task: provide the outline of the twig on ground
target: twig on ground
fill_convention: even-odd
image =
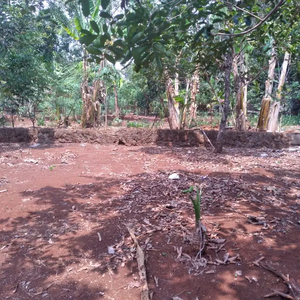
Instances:
[[[275,290],[274,292],[264,296],[264,298],[267,298],[276,296],[280,296],[286,299],[296,300],[295,299],[295,298],[287,294],[281,293],[283,292],[277,291]]]
[[[264,259],[266,257],[261,256],[263,257],[261,257],[253,262],[253,264],[259,267],[260,265],[260,263],[259,265],[260,261]]]
[[[269,271],[282,279],[287,286],[289,290],[290,294],[286,294],[278,291],[274,291],[274,292],[263,297],[265,297],[265,298],[277,295],[281,296],[286,299],[296,300],[300,300],[300,286],[292,279],[290,279],[288,275],[286,276],[284,275],[280,272],[275,269],[269,264],[260,262],[259,265],[260,266],[265,269]]]
[[[210,140],[201,126],[199,126],[200,129],[202,133],[212,147],[213,149],[214,151],[215,149],[215,148]]]
[[[139,274],[142,287],[141,298],[141,300],[149,300],[149,290],[148,286],[147,279],[145,264],[145,256],[143,251],[139,245],[138,241],[132,229],[129,225],[126,225],[128,231],[133,241],[136,248],[136,257],[138,265]]]

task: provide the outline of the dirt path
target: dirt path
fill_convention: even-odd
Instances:
[[[262,257],[276,269],[296,280],[300,284],[299,270],[300,266],[300,151],[285,151],[226,149],[225,153],[217,156],[205,149],[184,148],[104,146],[86,144],[78,145],[59,145],[32,148],[24,145],[2,144],[0,148],[0,211],[0,299],[100,299],[131,300],[140,299],[140,286],[134,247],[125,225],[131,223],[140,244],[145,252],[149,286],[154,300],[171,299],[176,296],[184,300],[216,299],[261,299],[275,289],[288,293],[286,285],[273,274],[252,263]],[[192,185],[205,185],[202,203],[202,220],[208,230],[209,245],[203,260],[194,260],[198,250],[192,239],[194,220],[191,202],[181,191]],[[171,181],[168,176],[176,172],[181,179]]]

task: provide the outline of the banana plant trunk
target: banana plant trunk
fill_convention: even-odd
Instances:
[[[182,114],[181,127],[181,129],[185,129],[187,124],[187,120],[186,116],[187,112],[187,105],[189,96],[190,80],[188,77],[186,80],[186,93],[184,102],[184,106]]]
[[[267,96],[262,99],[262,100],[260,112],[258,120],[258,123],[257,128],[261,131],[265,131],[268,125],[270,108],[271,106],[271,101],[272,101],[271,97]]]
[[[267,130],[269,132],[275,132],[278,128],[278,123],[280,108],[280,101],[282,98],[282,89],[284,85],[289,64],[290,64],[290,53],[286,51],[284,56],[284,60],[282,66],[280,75],[279,80],[276,96],[279,101],[274,102],[271,106],[268,119]]]
[[[261,105],[260,114],[258,120],[257,129],[260,131],[266,131],[268,126],[270,110],[272,99],[271,97],[275,75],[275,69],[277,60],[275,47],[274,48],[274,44],[273,44],[271,56],[269,63],[268,78],[265,83],[265,95],[262,100]]]
[[[247,90],[248,90],[246,78],[244,78],[244,74],[246,73],[245,58],[244,53],[239,54],[241,55],[236,56],[233,60],[233,71],[235,84],[236,94],[236,129],[239,131],[245,131],[246,129],[247,113]],[[240,72],[238,67],[238,66],[240,66]]]
[[[168,103],[169,116],[168,119],[169,125],[171,130],[176,130],[180,129],[180,120],[179,103],[175,101],[174,96],[175,98],[175,93],[173,83],[167,72],[165,72],[166,80],[166,92]]]
[[[286,51],[285,54],[280,75],[279,82],[276,95],[277,95],[277,98],[280,99],[282,98],[282,94],[281,94],[283,86],[284,86],[285,81],[288,67],[290,63],[290,56],[289,52]]]
[[[278,121],[280,109],[280,102],[274,102],[271,107],[270,110],[268,122],[268,132],[276,132],[278,128]]]
[[[98,79],[93,82],[92,86],[89,86],[88,81],[87,58],[87,52],[84,47],[83,62],[83,80],[81,86],[82,106],[81,125],[83,128],[92,127],[96,127],[101,125],[101,103],[105,103],[107,95],[106,90],[104,83],[101,79]],[[99,71],[103,68],[103,64],[101,64],[99,70]]]

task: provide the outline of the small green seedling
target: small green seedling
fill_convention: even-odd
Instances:
[[[199,189],[197,186],[196,193],[196,198],[195,200],[191,194],[190,196],[190,200],[192,201],[194,209],[195,217],[195,224],[196,228],[197,228],[200,221],[201,215],[201,205],[202,189]],[[191,186],[189,189],[181,191],[184,193],[192,193],[194,190],[194,186]]]
[[[200,244],[199,251],[197,255],[198,258],[198,254],[199,255],[201,259],[201,255],[204,251],[206,239],[206,228],[201,222],[201,203],[202,191],[203,190],[198,187],[196,189],[196,198],[193,197],[192,194],[194,191],[194,186],[191,186],[189,189],[181,191],[184,193],[189,193],[190,195],[190,200],[192,201],[194,209],[195,217],[195,225],[196,233],[197,237],[199,235],[200,240]]]

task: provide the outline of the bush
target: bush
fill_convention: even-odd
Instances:
[[[37,125],[40,126],[45,126],[45,122],[43,118],[41,118],[37,120]]]
[[[4,126],[8,123],[6,118],[4,117],[6,116],[1,116],[0,119],[0,126]]]
[[[122,122],[123,121],[119,118],[117,117],[113,119],[111,125],[114,126],[120,126]]]
[[[290,126],[295,126],[300,125],[300,115],[295,116],[291,115],[286,115],[288,116],[282,116],[280,121],[281,125],[281,127]]]

